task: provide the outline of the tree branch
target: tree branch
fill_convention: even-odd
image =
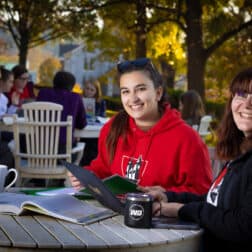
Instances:
[[[236,28],[229,31],[225,33],[210,46],[209,47],[205,49],[205,54],[207,58],[219,47],[227,40],[241,31],[246,28],[252,25],[252,18],[251,20],[242,24]]]

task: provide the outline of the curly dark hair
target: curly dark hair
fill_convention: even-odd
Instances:
[[[76,81],[75,77],[72,73],[65,71],[58,71],[55,75],[53,80],[53,84],[54,88],[60,89],[64,89],[70,91],[72,90]]]

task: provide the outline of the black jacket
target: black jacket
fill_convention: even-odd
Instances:
[[[247,251],[252,251],[252,151],[250,151],[225,166],[216,179],[210,189],[207,195],[201,196],[188,193],[179,193],[167,192],[168,201],[187,203],[179,211],[179,218],[187,220],[192,220],[200,224],[204,229],[203,241],[204,251],[245,251],[243,248],[247,246],[246,252]],[[226,173],[221,180],[221,172]]]

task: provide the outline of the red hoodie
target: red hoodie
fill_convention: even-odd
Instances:
[[[206,193],[211,185],[212,179],[212,173],[208,151],[206,146],[196,131],[189,126],[182,120],[178,111],[167,107],[165,112],[157,124],[152,127],[149,131],[145,132],[137,127],[133,118],[129,118],[129,131],[127,135],[129,146],[125,146],[120,136],[113,161],[109,165],[109,159],[106,147],[106,138],[110,130],[112,119],[107,123],[103,127],[100,134],[98,146],[98,156],[87,168],[95,172],[101,179],[116,173],[122,176],[126,176],[133,179],[137,179],[139,185],[148,186],[160,185],[167,190],[172,190],[176,192],[191,192],[199,194]]]

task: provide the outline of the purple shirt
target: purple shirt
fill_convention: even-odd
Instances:
[[[86,118],[86,114],[84,106],[82,99],[80,95],[67,90],[50,88],[45,88],[41,89],[36,100],[39,101],[52,102],[60,104],[63,106],[62,117],[61,115],[61,120],[66,120],[68,115],[71,115],[73,119],[72,126],[73,130],[77,128],[77,129],[81,129],[85,127],[87,125]],[[66,144],[66,129],[61,129],[60,136],[60,144]],[[73,143],[75,142],[73,137]]]

